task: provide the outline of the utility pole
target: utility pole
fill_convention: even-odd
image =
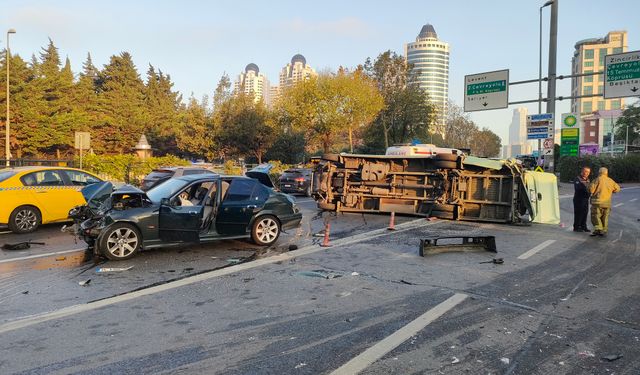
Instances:
[[[557,51],[557,37],[558,15],[558,6],[559,0],[555,0],[551,5],[550,29],[549,48],[548,78],[547,95],[547,113],[553,114],[554,122],[554,132],[553,137],[555,145],[555,126],[556,122],[555,109],[556,87],[556,73]],[[549,161],[546,157],[544,163],[546,168],[549,172],[553,172],[555,168],[553,158]]]
[[[6,167],[10,167],[10,160],[11,156],[10,149],[10,107],[9,103],[10,99],[10,77],[9,72],[10,60],[9,35],[16,33],[16,29],[10,29],[7,31],[6,46],[6,53],[5,57],[6,61],[6,112],[5,135],[5,149]]]

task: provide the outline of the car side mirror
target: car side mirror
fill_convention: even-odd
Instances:
[[[162,198],[160,203],[161,203],[162,206],[170,206],[170,199],[168,198]]]

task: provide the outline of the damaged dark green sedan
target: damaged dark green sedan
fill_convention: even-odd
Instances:
[[[131,258],[141,249],[147,249],[176,244],[203,243],[224,239],[251,238],[256,244],[267,246],[275,243],[282,231],[298,227],[303,216],[291,196],[275,191],[265,171],[249,171],[247,177],[210,174],[190,175],[174,178],[146,192],[128,185],[116,190],[108,183],[96,184],[83,190],[88,205],[75,207],[68,215],[75,220],[75,231],[95,252],[113,260],[123,260]]]

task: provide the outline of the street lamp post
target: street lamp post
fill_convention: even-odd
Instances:
[[[6,111],[6,115],[5,138],[5,150],[6,166],[10,168],[10,159],[11,155],[10,150],[10,88],[10,83],[9,69],[10,61],[9,35],[17,32],[12,28],[7,31],[6,46]]]
[[[542,25],[543,27],[542,20],[542,9],[552,4],[553,4],[554,0],[549,0],[543,5],[539,8],[539,84],[538,107],[538,114],[541,114],[542,108]],[[538,139],[538,151],[539,159],[541,156],[541,139]]]

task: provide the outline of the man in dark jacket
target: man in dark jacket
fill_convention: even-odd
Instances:
[[[578,232],[589,232],[586,222],[589,208],[589,199],[590,195],[588,187],[590,182],[589,180],[590,168],[588,167],[583,167],[580,174],[576,178],[574,182],[574,195],[573,199],[574,211],[574,218],[573,231]]]

